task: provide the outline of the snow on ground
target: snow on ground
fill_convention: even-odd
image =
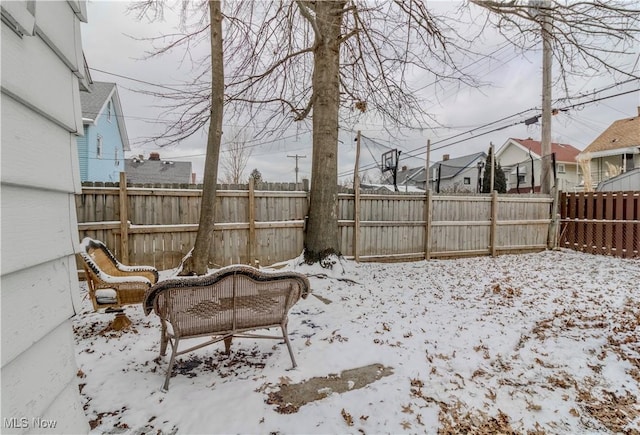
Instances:
[[[155,314],[145,317],[140,307],[126,308],[134,329],[99,334],[114,315],[94,313],[87,298],[74,323],[81,396],[94,433],[434,433],[615,433],[640,431],[640,260],[626,260],[562,250],[534,254],[386,264],[338,261],[331,270],[301,264],[295,259],[283,266],[309,275],[314,295],[300,302],[290,311],[289,330],[298,366],[292,370],[286,346],[274,340],[235,339],[230,357],[223,355],[221,342],[180,357],[167,393],[160,391],[169,357],[159,358],[160,323]],[[295,413],[280,414],[267,398],[280,387],[376,363],[392,369],[393,373],[359,389],[333,394],[300,407]]]

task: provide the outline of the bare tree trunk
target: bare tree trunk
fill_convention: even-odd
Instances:
[[[340,98],[340,47],[341,25],[345,1],[323,1],[315,3],[315,22],[316,40],[314,48],[314,68],[312,80],[313,88],[313,159],[311,179],[311,193],[308,225],[305,237],[305,260],[310,263],[320,261],[331,254],[339,254],[338,216],[337,212],[338,206],[337,162],[338,144],[338,126]]]
[[[207,273],[210,252],[213,240],[215,220],[215,206],[219,158],[221,145],[224,87],[224,69],[222,27],[221,0],[209,0],[211,47],[211,76],[212,80],[210,116],[206,156],[204,170],[204,179],[203,192],[198,230],[194,247],[191,257],[187,259],[182,272],[183,275],[192,274],[202,275]]]

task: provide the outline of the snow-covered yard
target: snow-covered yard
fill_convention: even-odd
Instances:
[[[93,313],[88,299],[74,322],[80,388],[85,411],[95,433],[438,433],[596,433],[640,431],[640,260],[626,260],[561,250],[535,254],[390,264],[339,262],[330,270],[298,264],[298,260],[289,261],[284,268],[309,274],[314,295],[300,302],[290,311],[289,330],[299,368],[292,370],[286,346],[275,341],[235,339],[230,357],[224,356],[222,342],[179,357],[168,393],[160,391],[169,357],[159,358],[160,320],[153,314],[145,318],[140,307],[126,308],[134,327],[124,332],[100,333],[114,315]],[[304,381],[333,374],[317,394],[321,399],[305,403],[283,403],[283,390]],[[378,379],[362,387],[349,371],[337,380],[337,373],[378,363]]]

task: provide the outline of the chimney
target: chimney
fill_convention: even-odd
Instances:
[[[442,158],[443,161],[445,161],[449,160],[450,156],[449,154],[444,154]]]
[[[160,154],[157,152],[151,152],[149,156],[149,160],[154,161],[160,161]]]

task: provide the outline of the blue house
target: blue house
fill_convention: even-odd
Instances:
[[[130,149],[124,118],[116,84],[104,82],[94,82],[89,85],[89,91],[80,91],[84,132],[84,136],[77,139],[81,181],[100,182],[119,182],[119,173],[125,171],[124,160],[124,152]]]

